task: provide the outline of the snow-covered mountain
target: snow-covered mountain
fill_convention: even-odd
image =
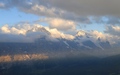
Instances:
[[[111,48],[111,46],[109,42],[110,41],[104,40],[102,40],[99,36],[98,38],[93,36],[93,34],[85,32],[86,31],[78,31],[74,40],[80,44],[80,46],[83,46],[89,49],[99,49],[103,50],[107,48],[107,49],[110,48]]]
[[[71,35],[60,33],[58,30],[54,29],[49,29],[41,26],[35,25],[31,27],[29,27],[29,25],[25,32],[25,27],[24,29],[24,27],[20,29],[18,27],[14,28],[9,28],[7,29],[8,32],[8,29],[9,29],[9,33],[10,35],[10,32],[13,34],[12,32],[16,30],[16,33],[20,33],[20,32],[24,31],[25,33],[22,35],[22,32],[20,35],[18,34],[16,34],[20,36],[21,34],[23,39],[25,38],[30,39],[27,41],[31,40],[34,40],[34,42],[28,42],[30,43],[26,42],[0,42],[0,53],[2,54],[6,53],[10,53],[15,52],[15,53],[20,52],[43,52],[48,51],[46,52],[51,51],[61,51],[82,50],[103,50],[111,48],[111,45],[109,41],[105,40],[103,40],[100,36],[99,38],[96,34],[96,38],[92,33],[90,33],[83,31],[79,31],[75,34],[77,35]],[[18,39],[18,41],[22,41],[20,40]],[[5,29],[5,28],[6,27],[2,28]],[[12,39],[15,40],[17,39]]]

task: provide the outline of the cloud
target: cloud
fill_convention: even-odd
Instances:
[[[119,42],[120,38],[119,36],[120,36],[119,32],[120,28],[119,26],[107,26],[105,31],[104,32],[104,33],[96,31],[92,31],[88,33],[90,34],[89,37],[91,36],[94,40],[100,38],[102,42],[103,41],[109,41],[111,45],[112,44],[117,44]]]
[[[14,25],[16,26],[11,26],[5,25],[0,28],[0,42],[20,42],[24,43],[27,42],[31,43],[35,41],[37,39],[41,38],[45,38],[46,40],[55,42],[60,41],[57,39],[65,39],[73,41],[78,37],[79,37],[79,39],[75,41],[80,42],[87,40],[90,40],[94,42],[95,43],[97,43],[99,38],[100,39],[102,40],[100,41],[106,42],[104,41],[109,41],[111,45],[112,44],[115,44],[119,42],[118,40],[120,40],[119,35],[120,37],[120,27],[118,26],[113,25],[109,25],[107,26],[105,31],[103,32],[105,33],[100,32],[96,30],[87,31],[83,30],[76,30],[75,28],[76,32],[79,32],[75,35],[67,34],[64,32],[60,31],[57,29],[53,27],[54,28],[46,27],[41,26],[43,25],[37,24],[33,24],[25,23],[21,23],[23,24]],[[60,18],[60,22],[62,21]],[[52,19],[53,21],[55,20],[53,19]],[[51,18],[50,21],[51,23]],[[64,19],[63,22],[64,24]],[[71,25],[67,25],[69,26]],[[68,28],[69,31],[69,27]],[[67,30],[66,28],[65,30]],[[59,29],[59,26],[58,27]]]
[[[116,24],[119,24],[120,22],[119,23],[120,7],[119,9],[120,5],[119,6],[120,1],[118,0],[113,0],[115,1],[111,0],[73,0],[75,1],[69,0],[61,0],[63,1],[55,0],[21,0],[23,1],[19,0],[1,0],[0,3],[0,8],[4,8],[7,9],[15,7],[19,9],[19,10],[24,12],[27,13],[35,14],[35,15],[48,17],[53,18],[61,18],[63,19],[76,21],[80,23],[84,23],[88,24],[93,22],[91,20],[90,18],[91,16],[95,18],[93,19],[91,19],[98,23]],[[104,21],[102,17],[106,17],[108,20],[109,21]]]
[[[91,17],[91,21],[94,21],[96,23],[109,24],[115,25],[119,25],[120,23],[120,17],[118,16],[101,16],[97,17],[93,16],[95,17]]]
[[[80,21],[82,23],[90,23],[89,18],[87,17],[82,17],[71,12],[69,12],[65,10],[63,10],[59,8],[54,7],[50,7],[43,5],[36,4],[32,6],[29,8],[30,9],[22,7],[21,10],[25,12],[35,14],[40,16],[44,16],[54,18],[61,18],[69,20],[78,21]]]
[[[110,42],[110,39],[108,38],[110,38],[108,34],[105,34],[95,30],[87,31],[81,30],[77,32],[76,37],[80,37],[81,41],[90,40],[95,42],[98,41],[99,37],[101,40],[101,41],[105,41],[109,40]],[[81,39],[81,37],[82,37],[82,38]]]
[[[54,6],[68,11],[73,12],[80,15],[86,15],[84,16],[95,15],[99,16],[103,15],[101,16],[107,15],[111,15],[115,16],[115,15],[119,16],[120,12],[119,8],[120,6],[119,4],[120,2],[119,0],[113,0],[115,1],[111,0],[73,0],[75,1],[71,0],[65,0],[61,1],[57,0],[50,0],[50,4]]]
[[[99,32],[95,30],[90,32],[89,31],[90,36],[94,36],[92,37],[99,39],[97,38],[101,38],[103,40],[107,40],[107,36],[108,38],[107,34],[101,33],[103,32]]]
[[[119,6],[120,1],[118,0],[113,0],[115,1],[111,0],[73,0],[75,1],[69,0],[61,0],[63,1],[55,0],[46,0],[48,1],[41,0],[37,0],[35,1],[39,3],[37,4],[42,4],[40,3],[44,1],[44,3],[41,3],[47,7],[52,7],[56,9],[57,13],[60,13],[55,15],[60,15],[56,17],[58,17],[66,19],[73,20],[77,21],[81,23],[91,23],[91,22],[89,17],[97,17],[99,21],[98,22],[95,18],[94,20],[98,23],[116,24],[119,24],[120,22],[120,18],[119,20],[120,16],[119,17],[120,13],[120,7],[119,9],[120,5]],[[102,17],[104,17],[105,16],[108,20],[109,21],[104,21]],[[45,3],[46,1],[46,5]]]
[[[106,24],[112,24],[113,25],[118,24],[119,26],[120,22],[120,17],[118,16],[108,16],[107,19],[108,17],[108,22],[107,20]]]
[[[35,5],[33,6],[29,9],[24,8],[26,9],[22,8],[22,10],[26,12],[31,13],[42,16],[51,16],[49,17],[55,16],[53,17],[58,16],[57,13],[57,11],[59,15],[60,11],[59,13],[58,10],[54,8],[48,8],[42,5]],[[56,13],[55,14],[55,12],[56,12]]]
[[[69,34],[65,34],[61,32],[54,28],[55,29],[49,29],[47,26],[46,29],[50,32],[52,37],[55,38],[62,38],[70,40],[73,40],[75,37],[74,36]]]
[[[110,25],[106,26],[105,34],[106,33],[116,36],[120,36],[120,26]]]
[[[37,24],[32,25],[28,24],[22,24],[24,25],[19,25],[11,26],[5,25],[0,28],[0,32],[1,30],[0,34],[1,38],[0,37],[0,42],[34,42],[34,40],[42,37],[48,36],[50,35],[46,32],[48,31],[44,31],[46,30],[41,26]]]
[[[54,8],[55,12],[58,8],[59,11],[59,9],[69,11],[67,12],[72,12],[79,15],[83,16],[84,14],[84,16],[95,15],[101,15],[99,16],[103,15],[101,16],[107,15],[111,15],[115,16],[115,15],[119,16],[120,10],[119,11],[120,7],[119,9],[120,4],[119,6],[120,1],[118,0],[113,0],[115,1],[111,0],[73,0],[75,1],[69,0],[61,0],[63,1],[55,0],[30,0],[32,1],[28,0],[23,0],[25,1],[17,0],[2,0],[9,9],[10,5],[11,7],[14,6],[18,7],[23,9],[23,6],[26,10],[26,8],[30,8],[35,7],[33,8],[38,8],[38,10],[42,7],[44,9],[50,9]]]
[[[73,21],[69,20],[67,20],[59,18],[43,18],[45,19],[40,19],[39,21],[48,23],[50,28],[55,28],[62,31],[75,30],[76,28],[77,23]]]
[[[10,33],[10,31],[8,27],[8,25],[3,25],[5,26],[1,27],[1,31],[5,33]]]
[[[97,46],[99,44],[98,40],[100,39],[101,42],[104,42],[109,41],[109,42],[111,45],[116,44],[120,41],[117,40],[120,40],[120,38],[117,36],[112,34],[99,32],[100,31],[95,30],[87,31],[82,30],[78,31],[78,33],[76,35],[77,39],[78,38],[80,39],[75,41],[80,42],[82,42],[86,40],[90,40],[96,44]]]
[[[50,4],[51,1],[47,0],[49,1],[41,0],[35,0],[31,1],[27,0],[19,1],[21,0],[9,0],[11,1],[7,0],[5,1],[7,2],[3,1],[3,2],[5,6],[3,7],[6,9],[10,8],[15,7],[22,11],[26,13],[29,13],[34,14],[40,16],[44,16],[54,18],[61,18],[69,20],[78,21],[82,23],[90,23],[90,21],[88,17],[84,17],[76,14],[72,12],[67,11],[58,7],[55,7]]]
[[[66,34],[61,32],[55,28],[44,27],[38,24],[33,24],[33,25],[26,23],[25,24],[21,24],[23,25],[19,24],[14,26],[11,26],[5,25],[0,28],[0,33],[1,39],[0,37],[0,42],[25,42],[23,43],[28,42],[33,42],[37,39],[42,38],[44,38],[49,41],[58,41],[57,38],[62,38],[70,40],[74,39],[74,36],[69,34]]]

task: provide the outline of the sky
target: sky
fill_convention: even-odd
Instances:
[[[118,0],[0,0],[0,36],[2,36],[0,40],[0,41],[4,40],[8,39],[9,40],[8,38],[5,39],[4,36],[14,36],[14,38],[20,37],[19,39],[23,40],[22,39],[30,41],[31,39],[38,38],[38,30],[33,30],[31,34],[28,34],[27,31],[32,29],[36,27],[42,27],[46,29],[46,30],[50,32],[53,38],[58,38],[63,37],[67,39],[73,39],[76,37],[76,33],[80,32],[79,33],[79,35],[82,35],[83,31],[86,33],[90,34],[91,36],[95,38],[97,36],[96,40],[97,39],[100,38],[104,40],[108,40],[112,43],[118,43],[118,42],[120,35],[120,7],[120,1]],[[36,35],[33,37],[32,38],[33,33],[33,31]]]
[[[0,18],[0,26],[2,26],[6,24],[11,25],[11,26],[16,24],[20,22],[31,22],[32,23],[34,21],[38,20],[39,18],[40,17],[33,14],[26,13],[22,12],[15,8],[12,8],[8,10],[0,9],[0,16],[3,18]]]
[[[27,22],[34,23],[32,22],[36,21],[41,18],[45,17],[47,16],[41,16],[43,15],[40,16],[33,14],[20,11],[16,8],[14,7],[15,8],[11,8],[8,10],[4,9],[0,9],[0,13],[1,11],[0,16],[3,16],[0,21],[0,26],[2,26],[6,24],[7,24],[11,26],[21,22]],[[81,24],[81,27],[77,26],[79,27],[75,27],[78,29],[91,30],[96,30],[97,29],[99,31],[103,32],[104,29],[104,25],[102,24],[94,23],[92,24]],[[43,24],[41,25],[45,26],[49,24],[42,22],[39,24]],[[12,20],[11,18],[12,16]]]

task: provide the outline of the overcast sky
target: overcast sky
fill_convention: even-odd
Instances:
[[[56,31],[62,36],[64,35],[65,38],[72,37],[68,39],[73,39],[78,31],[83,31],[86,33],[90,33],[93,37],[98,36],[104,39],[108,39],[114,43],[118,40],[120,39],[120,15],[120,0],[0,0],[0,34],[1,36],[6,35],[6,36],[11,35],[18,37],[20,36],[20,40],[24,38],[29,40],[30,42],[31,38],[25,36],[29,35],[27,33],[27,32],[30,28],[42,26],[43,27],[52,33],[55,38],[57,37],[58,39],[58,35],[52,32]],[[6,40],[4,37],[2,39]],[[17,26],[22,25],[19,27]],[[22,34],[22,38],[21,36]]]

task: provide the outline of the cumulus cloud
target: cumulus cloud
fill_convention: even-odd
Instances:
[[[0,33],[1,38],[0,39],[1,42],[34,42],[35,39],[40,38],[46,36],[48,36],[48,34],[45,30],[44,32],[44,28],[41,26],[36,24],[32,25],[28,24],[25,24],[21,25],[11,26],[11,27],[7,25],[2,26],[0,29],[1,32]]]
[[[6,33],[19,34],[25,35],[28,30],[30,29],[27,24],[24,24],[24,26],[23,24],[21,28],[17,28],[21,25],[19,25],[15,27],[14,26],[12,27],[7,26],[9,25],[5,25],[1,27],[1,31],[2,33]],[[25,28],[25,26],[26,26],[26,27]]]
[[[69,20],[67,20],[59,18],[46,18],[39,20],[40,21],[48,23],[50,28],[55,28],[62,31],[75,30],[76,28],[77,23],[73,21]]]
[[[107,40],[107,34],[101,33],[103,32],[99,32],[95,30],[90,32],[89,31],[90,36],[94,36],[93,37],[98,39],[99,38],[104,39],[102,40]]]
[[[3,25],[5,26],[1,27],[1,31],[3,31],[5,33],[10,33],[10,31],[8,27],[8,25]]]
[[[47,26],[46,29],[50,32],[52,37],[55,38],[62,38],[66,39],[71,40],[75,38],[74,36],[69,34],[65,34],[61,32],[54,28],[55,29],[49,29]]]
[[[70,40],[74,39],[74,36],[72,35],[63,33],[58,30],[54,28],[54,30],[52,27],[52,29],[48,27],[44,27],[38,24],[35,24],[31,25],[27,23],[20,25],[19,24],[14,26],[11,26],[5,25],[0,28],[0,33],[1,39],[0,37],[0,42],[33,42],[37,39],[42,38],[44,38],[49,41],[58,41],[57,38],[62,38]]]
[[[78,33],[76,35],[77,39],[78,38],[80,39],[76,41],[82,42],[86,40],[90,40],[96,44],[97,46],[99,42],[98,43],[99,38],[101,42],[104,42],[109,41],[110,44],[117,44],[117,43],[120,38],[119,37],[108,33],[103,33],[95,30],[87,31],[82,30],[78,31]],[[82,38],[81,39],[81,37],[82,37]]]
[[[88,32],[87,32],[89,37],[92,37],[89,39],[93,38],[91,39],[95,42],[94,40],[98,40],[100,38],[101,41],[109,41],[111,45],[112,44],[117,44],[119,42],[120,38],[119,37],[120,35],[117,35],[120,33],[116,34],[116,32],[112,31],[109,30],[109,28],[105,30],[104,33],[96,31],[96,30]],[[119,27],[113,27],[114,30],[115,28],[115,30],[119,31]],[[114,33],[113,34],[113,32],[114,32]]]
[[[95,41],[99,39],[100,37],[101,41],[105,41],[109,39],[107,39],[108,37],[108,35],[97,31],[96,30],[88,31],[81,30],[77,32],[79,33],[76,34],[76,37],[79,37],[80,35],[80,40],[82,36],[83,38],[81,39],[84,39],[80,41],[83,41],[89,39],[93,41]]]
[[[36,5],[32,6],[30,9],[26,10],[28,9],[21,9],[24,11],[30,13],[36,14],[42,16],[50,16],[50,17],[54,16],[58,16],[57,13],[57,11],[59,15],[60,11],[59,13],[58,10],[54,8],[48,8],[42,5]],[[56,13],[55,14],[55,12],[56,12]]]
[[[67,34],[58,30],[58,28],[57,30],[55,26],[55,28],[44,27],[41,25],[37,24],[33,24],[25,23],[26,24],[21,24],[23,25],[19,24],[14,26],[11,26],[5,25],[0,28],[0,42],[25,42],[23,43],[28,42],[33,42],[37,39],[42,38],[44,38],[49,41],[56,41],[54,42],[60,41],[57,39],[65,39],[74,41],[75,39],[79,37],[80,38],[76,41],[82,42],[86,40],[90,40],[95,43],[97,44],[97,41],[99,44],[98,39],[99,39],[104,42],[107,41],[111,42],[110,43],[110,44],[114,44],[118,42],[119,39],[120,41],[119,35],[120,37],[119,32],[120,34],[120,27],[118,26],[113,25],[111,26],[112,25],[107,26],[105,31],[104,31],[105,33],[100,32],[95,30],[88,31],[82,30],[79,31],[79,29],[76,35]]]

